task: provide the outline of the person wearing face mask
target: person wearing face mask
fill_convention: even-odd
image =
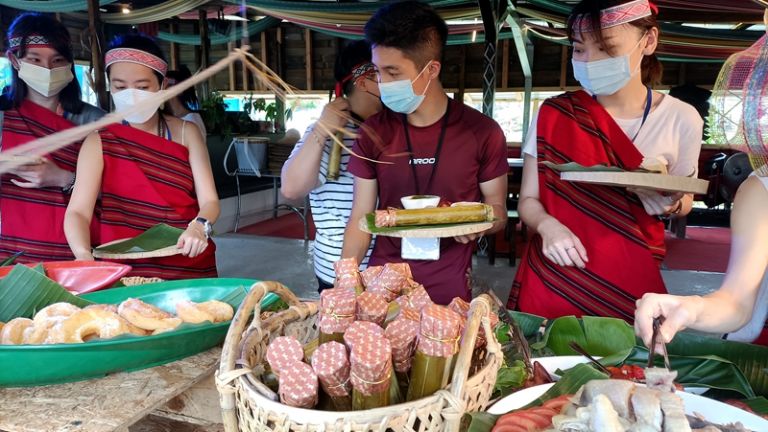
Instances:
[[[220,210],[206,146],[198,128],[190,123],[160,112],[159,103],[151,100],[163,88],[167,64],[158,45],[149,37],[139,34],[126,34],[115,38],[105,55],[105,65],[110,83],[110,92],[117,112],[121,112],[141,105],[143,109],[125,116],[122,124],[113,124],[87,137],[80,154],[74,191],[65,215],[65,232],[70,246],[77,260],[93,260],[88,226],[93,217],[96,200],[100,195],[99,234],[101,243],[133,237],[159,223],[164,223],[184,230],[177,243],[182,255],[130,261],[132,275],[168,279],[216,277],[215,248],[210,238],[211,226],[217,218]]]
[[[301,199],[309,193],[312,214],[316,229],[313,251],[315,272],[321,290],[333,287],[335,276],[333,263],[340,259],[344,232],[351,210],[354,178],[348,170],[351,155],[345,151],[341,157],[338,178],[332,179],[328,176],[330,155],[335,144],[331,135],[345,127],[345,133],[340,138],[348,149],[352,147],[361,122],[382,109],[369,44],[364,41],[355,41],[346,46],[337,58],[334,70],[337,97],[325,107],[318,122],[309,128],[302,139],[295,146],[281,173],[281,191],[288,199]],[[367,265],[370,248],[361,265]]]
[[[523,144],[524,165],[519,207],[521,219],[536,232],[526,248],[508,300],[508,308],[552,318],[567,315],[589,315],[618,317],[632,322],[636,300],[646,292],[661,293],[666,291],[659,269],[665,253],[663,216],[675,217],[687,214],[691,209],[692,195],[662,194],[651,190],[610,187],[562,181],[558,172],[537,162],[564,163],[575,162],[585,166],[601,164],[631,170],[644,166],[664,164],[671,175],[696,176],[704,122],[693,107],[670,96],[652,91],[649,86],[660,79],[661,66],[654,54],[659,38],[656,7],[647,0],[584,0],[575,6],[568,20],[568,34],[573,46],[573,71],[584,89],[545,100]]]
[[[15,18],[8,31],[6,56],[12,65],[11,84],[0,98],[0,147],[6,151],[47,135],[100,118],[105,112],[81,101],[80,85],[74,78],[74,61],[69,33],[63,25],[49,16],[35,13],[24,13]],[[0,262],[17,252],[23,252],[16,262],[37,262],[45,260],[71,260],[73,256],[67,244],[63,228],[64,213],[75,176],[75,165],[81,145],[77,143],[34,160],[0,176],[0,213],[2,220],[0,227]]]
[[[372,60],[378,71],[381,98],[386,109],[368,119],[355,145],[356,153],[366,158],[352,157],[349,168],[355,178],[353,207],[345,234],[342,256],[363,259],[372,238],[357,227],[360,218],[378,208],[401,207],[401,197],[412,195],[437,195],[450,202],[483,201],[493,207],[496,220],[488,233],[493,233],[503,228],[506,222],[507,165],[506,156],[506,140],[500,126],[494,121],[459,101],[454,101],[447,96],[440,81],[441,59],[447,36],[447,25],[430,6],[414,1],[390,3],[379,9],[365,26],[365,34],[372,47]],[[401,242],[399,238],[377,237],[369,265],[404,261],[410,264],[414,280],[424,285],[433,301],[439,304],[448,304],[455,296],[470,301],[469,277],[471,270],[472,242],[481,234],[442,239],[439,244],[440,256],[438,260],[404,260],[401,256]]]

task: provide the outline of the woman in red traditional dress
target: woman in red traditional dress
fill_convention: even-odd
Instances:
[[[575,162],[585,166],[601,164],[629,170],[664,165],[670,174],[684,176],[695,175],[701,143],[703,122],[694,108],[670,96],[652,91],[649,86],[660,80],[661,66],[654,54],[659,38],[656,7],[647,0],[584,0],[575,6],[568,21],[568,34],[573,46],[573,70],[584,90],[564,94],[545,101],[523,146],[524,168],[519,208],[522,220],[536,232],[526,249],[511,292],[507,307],[551,318],[567,315],[592,315],[618,317],[632,322],[636,299],[648,292],[667,292],[659,269],[665,254],[663,216],[679,217],[689,213],[692,203],[692,194],[661,194],[652,190],[612,187],[562,181],[558,172],[543,163],[561,164]]]
[[[128,115],[122,124],[114,124],[86,138],[78,161],[77,179],[65,219],[66,236],[77,260],[93,260],[88,225],[93,217],[96,200],[100,197],[100,239],[102,243],[135,236],[161,222],[184,230],[177,244],[183,253],[172,257],[131,260],[132,275],[168,279],[216,277],[215,248],[209,237],[220,210],[206,146],[199,129],[190,123],[162,113],[157,103],[139,112]],[[110,91],[117,110],[123,111],[151,98],[164,87],[167,64],[159,47],[152,39],[137,33],[116,37],[105,56],[105,63],[110,82]]]
[[[6,55],[12,66],[11,84],[0,98],[0,144],[3,150],[8,150],[47,135],[100,118],[105,112],[81,101],[79,84],[74,78],[74,62],[69,33],[62,24],[48,16],[35,13],[23,13],[16,18],[8,30]],[[0,228],[0,262],[17,252],[23,252],[17,262],[35,262],[53,260],[71,260],[73,256],[65,238],[63,226],[64,215],[75,176],[75,166],[80,147],[78,143],[51,153],[43,158],[33,160],[0,177],[0,214],[2,221]]]

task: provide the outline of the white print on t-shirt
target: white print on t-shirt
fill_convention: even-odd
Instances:
[[[410,159],[409,164],[410,165],[434,165],[436,161],[436,158],[432,157],[434,158],[414,158]]]

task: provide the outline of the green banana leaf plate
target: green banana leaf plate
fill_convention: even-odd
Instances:
[[[35,386],[71,382],[101,377],[114,372],[139,370],[164,364],[205,351],[224,342],[230,321],[219,323],[184,324],[174,331],[151,336],[128,336],[105,340],[96,340],[78,344],[0,346],[0,387]],[[186,299],[199,302],[214,299],[225,301],[237,309],[255,280],[221,278],[171,281],[130,287],[115,288],[87,294],[80,297],[96,303],[116,304],[130,297],[137,298],[166,310],[174,311],[176,302]],[[280,299],[270,292],[262,301],[261,307],[266,308]]]

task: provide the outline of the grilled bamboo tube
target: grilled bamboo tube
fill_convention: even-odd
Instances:
[[[340,168],[342,152],[342,148],[336,141],[332,139],[331,142],[331,150],[329,158],[327,178],[332,181],[338,180],[340,173]],[[342,142],[344,136],[342,132],[338,132],[334,135],[339,142]]]
[[[375,213],[375,226],[380,227],[410,226],[421,225],[434,225],[458,223],[473,222],[482,222],[493,221],[493,210],[491,206],[486,204],[475,204],[471,205],[461,205],[449,207],[444,207],[420,209],[399,209],[377,210]]]

